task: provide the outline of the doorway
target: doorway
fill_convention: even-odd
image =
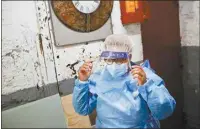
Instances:
[[[151,66],[156,72],[160,76],[164,79],[167,88],[176,101],[176,108],[172,116],[166,119],[161,121],[161,128],[183,128],[183,117],[182,113],[183,109],[183,90],[181,76],[181,59],[180,55],[181,45],[180,37],[179,18],[179,10],[178,1],[148,1],[150,10],[150,16],[148,20],[141,24],[141,28],[143,48],[144,54],[144,59],[149,59]]]

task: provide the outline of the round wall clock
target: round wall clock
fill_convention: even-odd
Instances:
[[[103,0],[83,1],[79,0],[65,1],[60,1],[54,0],[50,2],[52,3],[51,4],[55,14],[60,21],[66,26],[71,29],[78,32],[91,32],[96,30],[100,28],[106,23],[110,16],[112,11],[113,5],[113,1]]]

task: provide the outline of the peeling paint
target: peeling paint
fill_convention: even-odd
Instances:
[[[38,84],[37,83],[37,86],[36,86],[39,91],[40,88]]]
[[[47,20],[47,15],[44,19],[45,23]]]
[[[86,52],[85,51],[85,48],[82,48],[82,53]]]
[[[45,37],[46,40],[51,40],[47,37]]]
[[[49,42],[49,47],[51,50],[51,44]]]
[[[43,46],[42,39],[42,34],[40,34],[38,35],[40,46],[40,51],[43,56],[44,56]]]
[[[37,54],[37,52],[35,44],[37,29],[37,24],[36,19],[34,2],[28,1],[30,2],[10,1],[3,2],[5,1],[2,2],[3,6],[2,7],[7,9],[2,12],[2,16],[5,20],[4,23],[9,24],[11,25],[9,26],[5,25],[7,26],[2,25],[2,47],[3,45],[2,54],[2,63],[3,67],[2,72],[2,94],[8,94],[16,91],[22,89],[30,87],[35,86],[35,83],[38,81],[36,73],[34,69],[33,62],[37,60],[36,52]],[[23,10],[26,10],[27,15],[26,17],[24,13],[25,11]],[[7,58],[10,56],[12,58]]]
[[[27,50],[23,49],[23,52],[29,53],[29,50]]]
[[[9,56],[12,55],[13,52],[17,52],[18,53],[22,51],[18,49],[12,49],[12,51],[5,54],[5,56]]]
[[[71,64],[67,64],[66,67],[69,67],[72,71],[72,76],[75,75],[76,75],[77,71],[75,69],[75,65],[76,65],[81,61],[76,61],[75,63]]]

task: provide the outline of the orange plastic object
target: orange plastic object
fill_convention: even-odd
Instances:
[[[122,0],[124,1],[120,1],[121,15],[121,19],[123,24],[127,24],[134,23],[143,22],[147,19],[149,18],[149,8],[148,3],[147,1],[135,0]]]

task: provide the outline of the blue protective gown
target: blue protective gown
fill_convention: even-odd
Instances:
[[[123,77],[115,79],[110,79],[108,75],[108,71],[104,71],[104,77],[102,74],[98,73],[91,75],[87,82],[82,82],[77,79],[75,81],[75,85],[73,93],[73,104],[75,111],[81,115],[89,115],[96,108],[97,113],[96,124],[96,128],[159,128],[159,120],[165,119],[173,113],[176,103],[173,97],[169,93],[164,84],[164,81],[157,75],[153,71],[150,67],[149,62],[145,61],[142,67],[143,67],[147,77],[147,82],[142,86],[137,86],[135,81],[132,76],[133,75],[128,74]]]

